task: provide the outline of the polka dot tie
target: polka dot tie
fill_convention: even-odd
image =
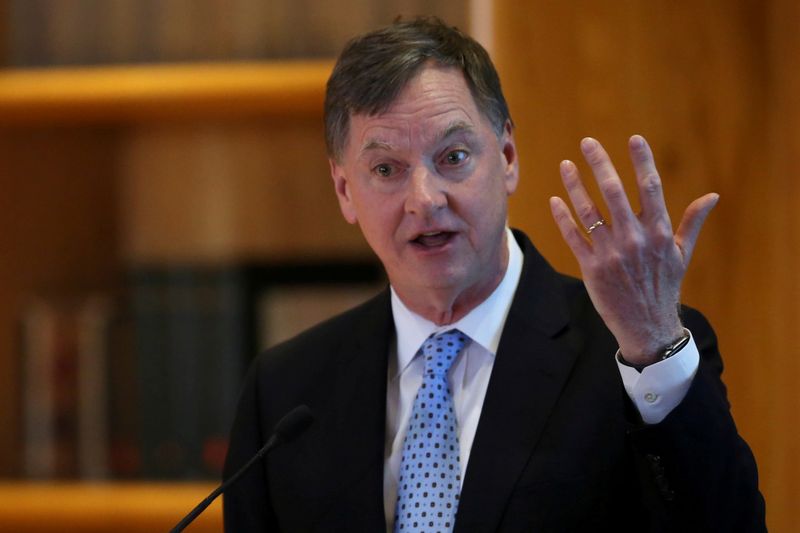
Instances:
[[[395,513],[395,532],[452,532],[456,515],[461,485],[459,442],[457,436],[457,426],[452,396],[447,379],[447,373],[468,338],[456,329],[427,338],[421,349],[425,362],[423,380],[415,399],[404,444],[398,483],[398,496]]]

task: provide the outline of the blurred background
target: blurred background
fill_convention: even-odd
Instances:
[[[435,14],[473,34],[492,52],[517,126],[522,181],[511,208],[511,225],[524,229],[558,269],[578,276],[577,266],[550,217],[547,199],[561,192],[557,163],[564,158],[579,159],[578,140],[588,134],[604,142],[633,192],[625,145],[631,133],[645,134],[654,149],[674,223],[691,200],[712,190],[722,197],[704,228],[684,288],[684,301],[702,310],[715,326],[726,365],[724,377],[739,429],[756,453],[771,530],[792,531],[793,507],[800,492],[800,396],[795,385],[800,375],[800,233],[796,214],[800,209],[795,161],[800,152],[800,5],[790,0],[619,1],[415,0],[0,0],[0,339],[0,501],[0,530],[43,531],[54,516],[98,514],[124,516],[129,532],[165,528],[190,509],[218,477],[239,386],[248,361],[257,351],[379,290],[383,273],[358,232],[342,220],[327,175],[321,112],[324,84],[336,55],[350,36],[391,22],[397,15]],[[219,506],[198,527],[219,530]],[[82,531],[107,530],[109,522],[75,522]]]

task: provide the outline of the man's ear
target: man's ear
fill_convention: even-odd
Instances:
[[[519,179],[519,169],[518,156],[513,131],[513,127],[510,120],[506,120],[500,142],[501,150],[504,166],[504,173],[507,193],[510,195],[514,193],[517,187]]]
[[[331,176],[333,180],[335,190],[342,214],[346,221],[351,224],[355,224],[357,221],[355,206],[351,195],[350,184],[343,165],[330,158],[329,161]]]

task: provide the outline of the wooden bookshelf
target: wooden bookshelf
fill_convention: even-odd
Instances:
[[[328,177],[321,120],[325,83],[334,62],[327,60],[140,64],[152,60],[182,61],[231,57],[234,52],[250,57],[296,57],[335,53],[346,38],[415,8],[416,2],[391,2],[360,17],[347,17],[340,4],[315,10],[313,18],[292,2],[245,2],[246,16],[231,18],[232,8],[218,2],[196,2],[189,17],[181,6],[141,9],[134,0],[112,10],[64,8],[18,10],[14,19],[0,8],[0,34],[6,37],[0,45],[5,58],[21,47],[43,64],[116,61],[132,63],[125,66],[62,67],[0,70],[0,212],[0,240],[6,260],[0,264],[0,415],[6,431],[0,433],[0,473],[9,479],[0,485],[0,531],[29,532],[62,531],[166,531],[211,490],[212,486],[168,483],[32,483],[11,481],[20,476],[18,363],[13,327],[28,296],[43,288],[114,286],[124,269],[138,261],[212,261],[306,253],[343,255],[367,248],[355,229],[313,221],[340,219]],[[218,501],[188,531],[221,531],[221,507]],[[425,9],[443,15],[453,11],[453,2],[436,0]],[[449,19],[464,28],[466,9],[459,9]],[[218,182],[235,197],[211,193]],[[164,216],[170,206],[180,205],[175,217]],[[204,205],[223,210],[223,216],[205,211]],[[92,27],[98,41],[83,38]]]
[[[331,250],[341,254],[366,248],[356,230],[343,223],[325,225],[321,232],[311,213],[327,220],[340,220],[334,194],[330,190],[322,129],[322,108],[326,81],[332,67],[332,60],[174,64],[0,70],[0,182],[5,190],[0,237],[5,253],[14,258],[0,268],[5,283],[0,292],[0,416],[11,430],[0,436],[0,475],[19,476],[19,394],[17,349],[14,327],[30,295],[45,288],[114,287],[125,268],[143,261],[193,261],[214,262],[286,255]]]
[[[214,484],[198,483],[1,483],[0,488],[0,530],[18,533],[43,533],[69,531],[79,531],[83,533],[96,533],[112,531],[123,533],[141,533],[157,531],[168,531],[187,513],[213,490]],[[222,530],[222,506],[220,497],[187,530],[194,532],[218,532]]]
[[[61,68],[10,70],[0,73],[0,126],[49,124],[68,125],[97,122],[149,122],[161,119],[188,119],[197,120],[234,117],[282,116],[303,117],[321,115],[325,84],[333,65],[330,60],[234,63],[170,64],[84,68]]]

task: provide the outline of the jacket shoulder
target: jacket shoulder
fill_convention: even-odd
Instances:
[[[307,372],[325,365],[336,354],[342,352],[344,346],[360,335],[371,321],[389,320],[391,316],[389,291],[387,287],[374,297],[359,305],[324,321],[283,342],[271,347],[259,354],[254,362],[260,373],[267,373],[279,375],[286,371],[296,368],[304,368]]]

